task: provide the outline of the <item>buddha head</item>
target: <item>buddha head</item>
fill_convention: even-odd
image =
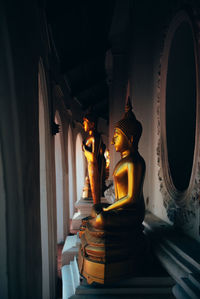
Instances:
[[[94,113],[91,108],[90,108],[88,112],[84,115],[83,120],[83,127],[85,132],[89,132],[95,130],[97,125],[96,119],[97,119]]]
[[[116,123],[113,140],[112,144],[113,143],[117,152],[121,152],[127,149],[133,149],[137,150],[138,149],[138,145],[142,132],[142,127],[141,123],[137,120],[133,112],[132,111],[132,106],[130,100],[130,98],[128,98],[125,108],[125,112],[121,120],[120,120]]]

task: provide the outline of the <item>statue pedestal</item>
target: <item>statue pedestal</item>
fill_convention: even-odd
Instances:
[[[81,198],[80,200],[75,203],[75,206],[78,210],[74,215],[72,219],[72,222],[71,226],[72,230],[79,230],[83,218],[87,217],[91,214],[91,210],[93,205],[93,201],[92,198],[85,199]],[[101,203],[107,203],[107,199],[103,197],[101,197]]]
[[[130,228],[126,227],[110,228],[109,230],[102,230],[96,229],[87,221],[85,230],[81,237],[81,245],[79,251],[78,263],[80,274],[87,279],[88,284],[94,283],[105,284],[112,283],[120,280],[124,278],[128,278],[132,276],[136,276],[143,275],[144,269],[148,262],[149,254],[149,246],[143,231],[143,225],[141,224],[134,228],[132,225]]]

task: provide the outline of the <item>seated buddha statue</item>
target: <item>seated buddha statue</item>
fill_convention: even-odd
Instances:
[[[94,204],[99,204],[102,195],[105,190],[105,158],[104,156],[105,146],[100,135],[97,130],[97,124],[95,115],[91,111],[85,115],[83,119],[83,123],[84,131],[88,134],[87,138],[83,141],[83,146],[82,146],[85,156],[87,160],[89,181],[91,189],[92,196]]]
[[[113,174],[113,178],[115,191],[115,201],[112,205],[106,204],[94,204],[91,215],[87,221],[85,230],[81,238],[81,244],[79,252],[79,269],[81,274],[87,279],[88,283],[94,282],[103,284],[134,275],[139,275],[141,267],[141,262],[144,261],[145,249],[145,241],[142,222],[144,221],[145,207],[143,193],[143,185],[145,173],[145,163],[138,151],[138,143],[142,133],[142,126],[133,113],[130,99],[128,99],[123,117],[116,125],[112,141],[117,152],[120,152],[121,158],[115,167]]]

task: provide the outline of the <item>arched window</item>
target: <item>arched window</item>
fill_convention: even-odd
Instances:
[[[198,168],[199,162],[199,132],[200,112],[199,114],[200,91],[198,82],[199,74],[199,48],[198,39],[196,33],[196,25],[185,10],[180,10],[171,21],[164,41],[159,74],[158,103],[157,111],[159,111],[158,118],[158,128],[159,136],[157,153],[160,169],[159,173],[160,189],[162,193],[165,207],[169,220],[181,228],[193,222],[196,211],[196,203],[199,198],[199,191],[198,187],[199,177],[199,172]],[[200,234],[197,229],[195,234]]]
[[[70,219],[72,219],[74,212],[74,179],[73,175],[74,171],[73,165],[74,165],[73,145],[72,132],[70,125],[69,124],[68,135],[68,176],[69,194],[69,215]]]
[[[85,174],[85,162],[83,153],[82,148],[82,137],[80,133],[78,133],[76,140],[76,177],[77,197],[77,201],[81,199],[84,184]]]

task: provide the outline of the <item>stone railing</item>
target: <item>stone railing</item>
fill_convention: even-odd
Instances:
[[[145,232],[150,239],[154,253],[169,274],[176,282],[176,284],[173,289],[173,293],[175,297],[180,299],[193,298],[200,298],[200,244],[195,240],[174,229],[173,227],[152,214],[147,212],[144,223],[145,228]]]

